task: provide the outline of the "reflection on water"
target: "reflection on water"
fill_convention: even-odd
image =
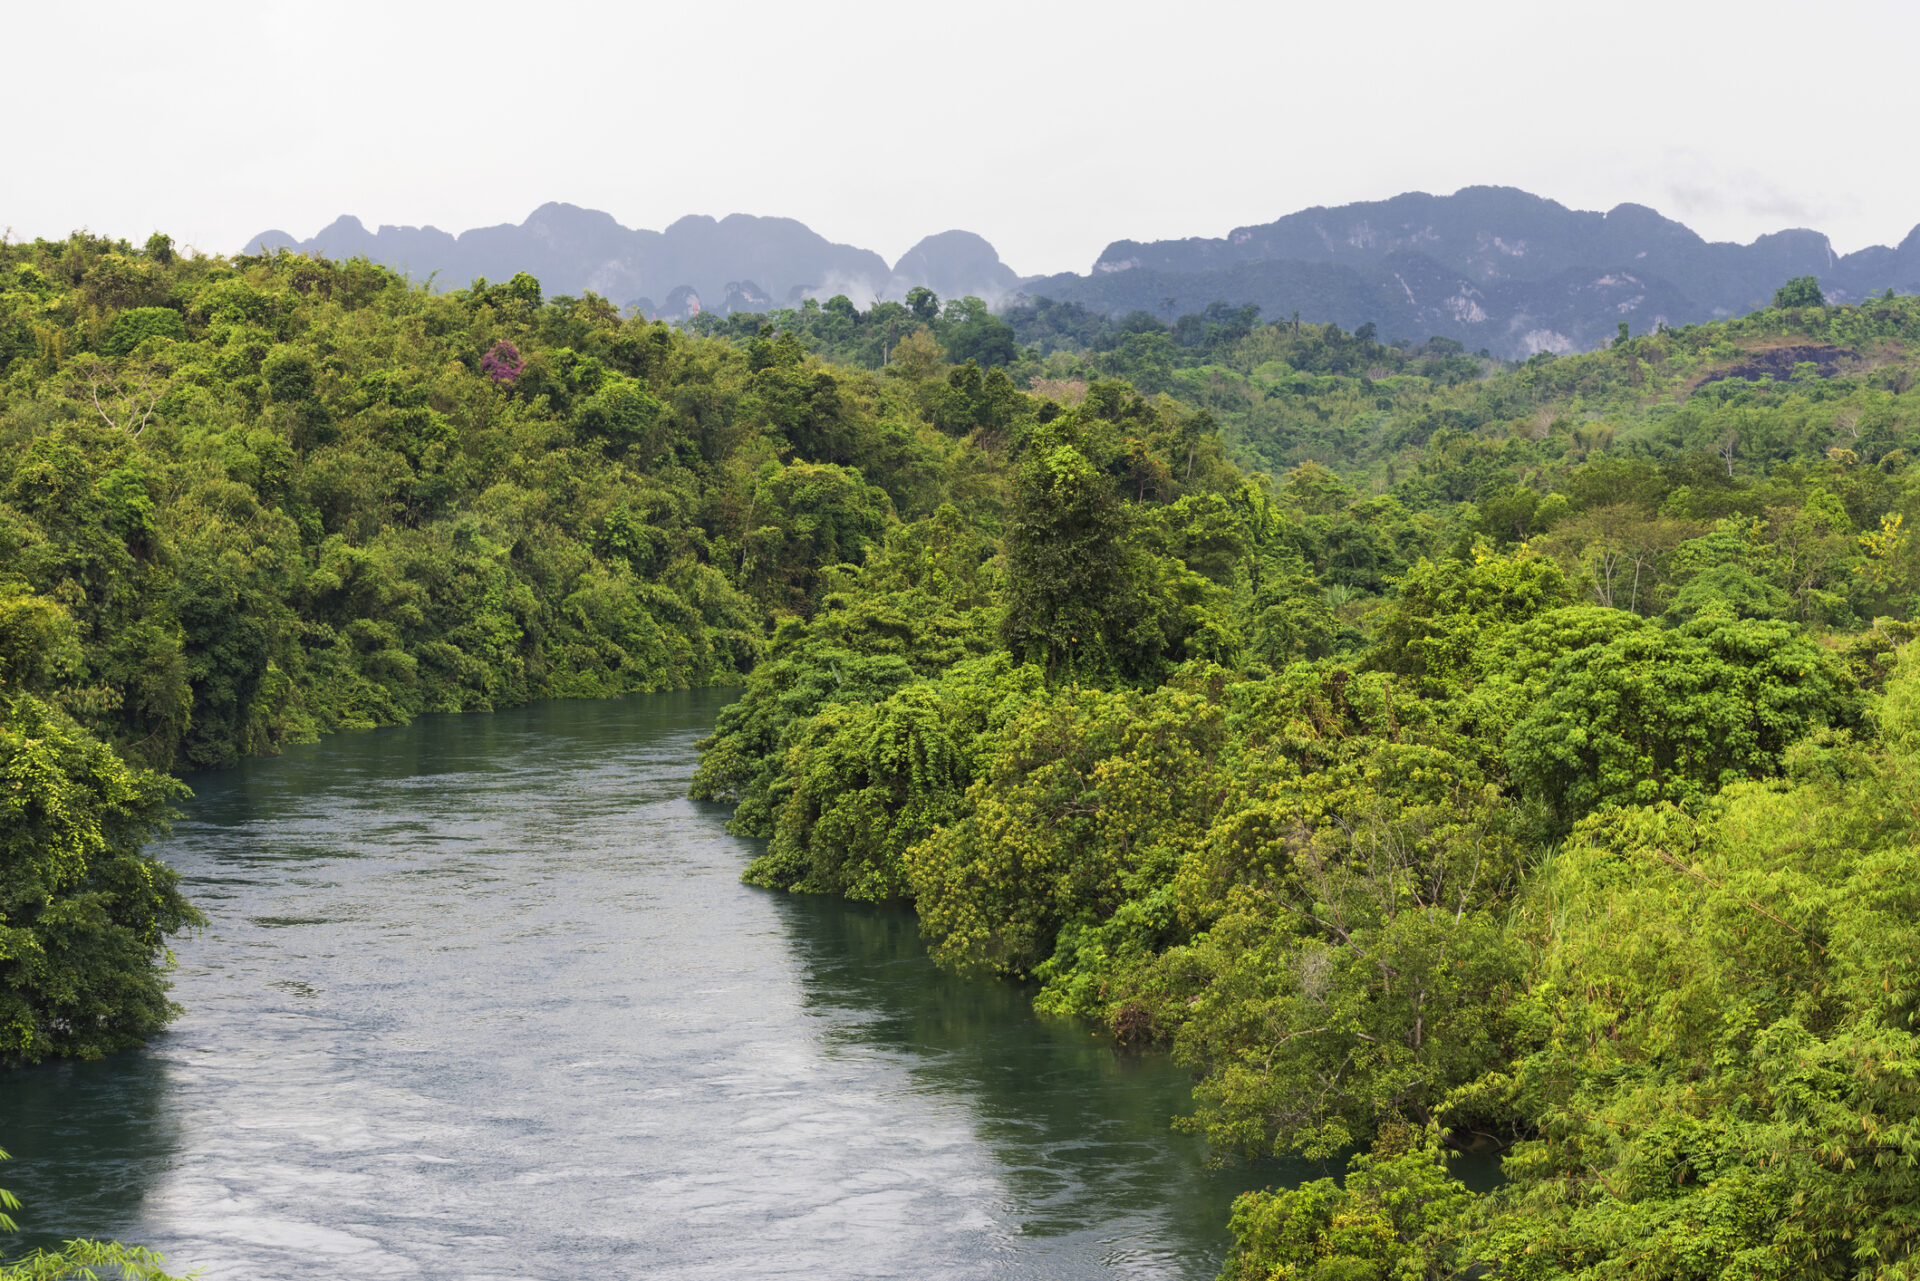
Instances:
[[[60,1216],[77,1223],[116,1225],[139,1220],[147,1191],[163,1177],[178,1145],[178,1126],[166,1108],[169,1091],[167,1064],[158,1058],[135,1053],[107,1061],[58,1063],[12,1073],[0,1068],[0,1145],[16,1159],[0,1165],[0,1185],[20,1194],[26,1207],[14,1216],[29,1227],[44,1226]],[[79,1233],[42,1231],[30,1235],[26,1245],[52,1245]]]
[[[1228,1205],[1246,1187],[1320,1176],[1319,1167],[1275,1162],[1258,1169],[1207,1169],[1204,1142],[1170,1132],[1169,1118],[1190,1108],[1188,1081],[1161,1056],[1115,1052],[1103,1036],[1065,1021],[1039,1019],[1030,1008],[1030,991],[1008,983],[970,981],[943,974],[930,966],[910,912],[802,896],[792,899],[788,919],[806,969],[809,1005],[834,1008],[858,1020],[836,1032],[860,1050],[881,1046],[904,1056],[917,1088],[966,1098],[977,1139],[997,1159],[1002,1189],[1024,1236],[1066,1238],[1056,1249],[1142,1264],[1142,1275],[1183,1275],[1199,1260],[1217,1264]]]
[[[181,1022],[146,1050],[96,1064],[51,1066],[0,1076],[0,1142],[20,1158],[0,1171],[24,1200],[32,1244],[92,1234],[148,1243],[210,1277],[1211,1277],[1223,1252],[1226,1208],[1235,1191],[1291,1171],[1206,1171],[1201,1147],[1166,1124],[1187,1103],[1184,1077],[1162,1058],[1119,1055],[1080,1028],[1038,1020],[1012,985],[954,980],[931,967],[904,912],[753,891],[736,879],[752,848],[723,832],[724,813],[683,799],[696,743],[725,697],[699,693],[538,707],[335,738],[192,781],[199,793],[166,849],[213,925],[178,945]]]

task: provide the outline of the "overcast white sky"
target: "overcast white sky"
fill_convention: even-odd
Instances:
[[[1899,240],[1920,218],[1920,166],[1912,162],[1912,63],[1920,44],[1920,4],[1912,0],[1542,3],[1538,0],[1377,0],[1342,3],[798,3],[410,3],[406,0],[62,5],[41,1],[7,6],[0,223],[17,237],[60,236],[77,227],[139,240],[157,227],[204,251],[231,251],[269,227],[306,237],[338,215],[451,230],[520,219],[547,199],[607,210],[627,226],[660,227],[686,213],[782,214],[893,259],[923,235],[957,226],[984,234],[1022,274],[1085,269],[1109,240],[1219,234],[1308,206],[1486,183],[1519,186],[1581,209],[1644,202],[1719,240],[1805,225],[1829,232],[1840,251]]]

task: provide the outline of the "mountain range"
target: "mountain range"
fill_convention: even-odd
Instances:
[[[1815,276],[1831,302],[1855,301],[1883,290],[1920,293],[1920,226],[1894,248],[1878,246],[1839,256],[1822,233],[1798,228],[1760,237],[1749,245],[1710,241],[1644,205],[1624,204],[1604,213],[1576,210],[1513,188],[1471,187],[1445,197],[1414,192],[1375,202],[1312,208],[1220,237],[1108,244],[1087,272],[1021,278],[976,234],[955,230],[925,238],[892,265],[871,251],[829,241],[794,219],[741,215],[684,217],[662,231],[627,229],[607,214],[564,204],[544,204],[524,221],[452,234],[432,228],[383,226],[370,233],[357,218],[342,217],[306,241],[270,230],[246,246],[371,258],[422,277],[457,282],[531,272],[551,294],[591,291],[654,316],[680,320],[701,310],[756,311],[844,293],[862,306],[924,284],[944,298],[973,295],[997,305],[1042,296],[1119,316],[1140,309],[1167,318],[1220,302],[1258,305],[1265,317],[1335,322],[1350,329],[1371,321],[1383,337],[1446,337],[1506,357],[1590,349],[1612,339],[1621,320],[1635,333],[1745,313],[1768,303],[1778,285],[1795,276]]]
[[[899,298],[916,285],[927,285],[944,298],[972,295],[999,300],[1018,292],[1019,278],[984,239],[966,231],[951,231],[924,238],[892,267],[875,252],[829,241],[794,219],[733,214],[721,219],[696,215],[681,218],[662,231],[626,228],[609,214],[551,202],[535,210],[524,222],[474,229],[456,235],[431,227],[383,226],[370,233],[357,217],[343,216],[306,241],[277,230],[254,236],[246,247],[317,253],[336,259],[363,256],[422,278],[461,286],[477,276],[502,281],[523,270],[537,277],[549,295],[592,292],[655,317],[680,320],[702,311],[759,311],[843,293],[866,305],[877,297]]]

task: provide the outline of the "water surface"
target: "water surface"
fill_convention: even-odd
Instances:
[[[189,781],[198,792],[164,850],[213,924],[179,943],[176,997],[188,1013],[146,1050],[91,1064],[56,1064],[0,1076],[0,1184],[21,1194],[33,1245],[76,1235],[111,1236],[160,1248],[174,1268],[222,1278],[1210,1278],[1218,1267],[1232,1195],[1294,1171],[1207,1170],[1203,1146],[1167,1126],[1189,1103],[1186,1077],[1162,1057],[1118,1054],[1084,1029],[1035,1018],[1016,986],[942,976],[927,960],[905,912],[757,891],[737,881],[753,846],[724,832],[725,811],[684,799],[698,741],[727,695],[691,692],[607,702],[566,702],[343,736]]]

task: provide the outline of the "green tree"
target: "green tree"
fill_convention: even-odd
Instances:
[[[175,309],[164,307],[141,307],[123,312],[115,319],[105,347],[105,354],[114,357],[125,357],[153,339],[184,341],[188,335],[182,317]]]
[[[0,1062],[35,1062],[52,1055],[93,1057],[135,1045],[159,1030],[176,1011],[166,998],[164,939],[202,920],[179,893],[173,869],[142,855],[140,846],[163,822],[184,787],[148,771],[133,770],[66,716],[31,694],[5,696],[0,719],[0,857]]]
[[[879,704],[835,702],[822,707],[797,733],[781,781],[782,801],[772,841],[746,877],[753,883],[867,900],[909,898],[906,853],[956,817],[980,763],[982,737],[1000,728],[1041,686],[1036,669],[1014,669],[1003,653],[959,663],[936,680],[907,686]]]
[[[1198,576],[1155,555],[1142,539],[1136,511],[1090,454],[1112,430],[1083,407],[1040,427],[1028,440],[1016,481],[1016,507],[1007,537],[1006,644],[1018,658],[1041,666],[1052,680],[1138,680],[1157,676],[1199,622],[1192,607],[1207,595]]]
[[[1017,349],[1014,331],[977,297],[948,301],[943,313],[939,336],[950,360],[956,363],[974,362],[984,369],[1005,366],[1013,362]]]
[[[765,468],[754,491],[754,526],[746,531],[743,575],[779,607],[806,610],[825,568],[843,563],[858,564],[883,535],[894,514],[885,492],[866,483],[858,470],[837,465],[799,462]]]
[[[939,317],[939,299],[932,290],[924,286],[915,286],[908,291],[905,301],[908,310],[918,322],[930,324]]]
[[[1506,737],[1506,760],[1519,787],[1555,812],[1564,825],[1601,806],[1696,800],[1734,782],[1777,775],[1792,744],[1811,732],[1858,726],[1862,713],[1858,691],[1839,662],[1787,623],[1705,619],[1674,631],[1646,627],[1567,655],[1554,664],[1541,697]]]
[[[1393,717],[1398,736],[1326,742],[1317,747],[1327,764],[1307,772],[1276,765],[1246,779],[1247,793],[1184,858],[1173,883],[1185,919],[1203,927],[1188,944],[1168,948],[1121,985],[1171,1038],[1175,1057],[1198,1071],[1197,1112],[1189,1123],[1219,1150],[1258,1155],[1294,1151],[1321,1158],[1370,1139],[1379,1126],[1400,1119],[1435,1121],[1450,1093],[1505,1065],[1521,1034],[1506,1010],[1524,982],[1520,960],[1503,938],[1497,909],[1513,894],[1524,857],[1494,789],[1473,782],[1473,764],[1437,747],[1404,741],[1417,733]],[[1495,1127],[1512,1119],[1496,1109],[1458,1119]]]
[[[1489,555],[1483,546],[1473,551],[1471,559],[1422,560],[1397,581],[1399,591],[1376,624],[1368,665],[1413,678],[1429,694],[1444,696],[1456,693],[1479,672],[1486,649],[1504,630],[1572,602],[1572,589],[1559,565],[1549,559],[1523,551],[1509,556]]]
[[[1220,1281],[1437,1281],[1468,1274],[1466,1248],[1475,1196],[1446,1172],[1445,1155],[1435,1135],[1400,1126],[1384,1134],[1371,1153],[1354,1155],[1341,1185],[1330,1179],[1310,1181],[1289,1190],[1247,1193],[1236,1199],[1230,1226],[1235,1240]]]
[[[1605,811],[1583,821],[1528,894],[1514,924],[1538,971],[1521,1017],[1538,1021],[1544,1037],[1501,1083],[1537,1120],[1538,1136],[1517,1147],[1476,1253],[1504,1278],[1637,1277],[1902,1278],[1920,1261],[1919,1101],[1913,1086],[1914,1024],[1920,1005],[1920,862],[1915,855],[1916,749],[1920,749],[1920,681],[1904,659],[1881,706],[1882,745],[1866,751],[1805,743],[1795,754],[1797,784],[1737,784],[1701,816],[1669,806]]]
[[[1775,292],[1772,306],[1782,309],[1826,306],[1826,301],[1817,278],[1813,276],[1801,276],[1790,279]]]
[[[935,957],[957,968],[978,972],[1031,974],[1053,959],[1051,975],[1070,987],[1083,976],[1099,982],[1095,955],[1164,945],[1172,920],[1168,884],[1180,850],[1203,834],[1222,795],[1211,766],[1222,742],[1222,709],[1206,697],[1175,689],[1144,693],[1067,687],[1027,700],[982,752],[983,762],[957,816],[907,853],[907,869],[922,923]],[[1082,995],[1063,989],[1054,1005],[1091,1013]],[[1140,899],[1160,900],[1142,913]]]

